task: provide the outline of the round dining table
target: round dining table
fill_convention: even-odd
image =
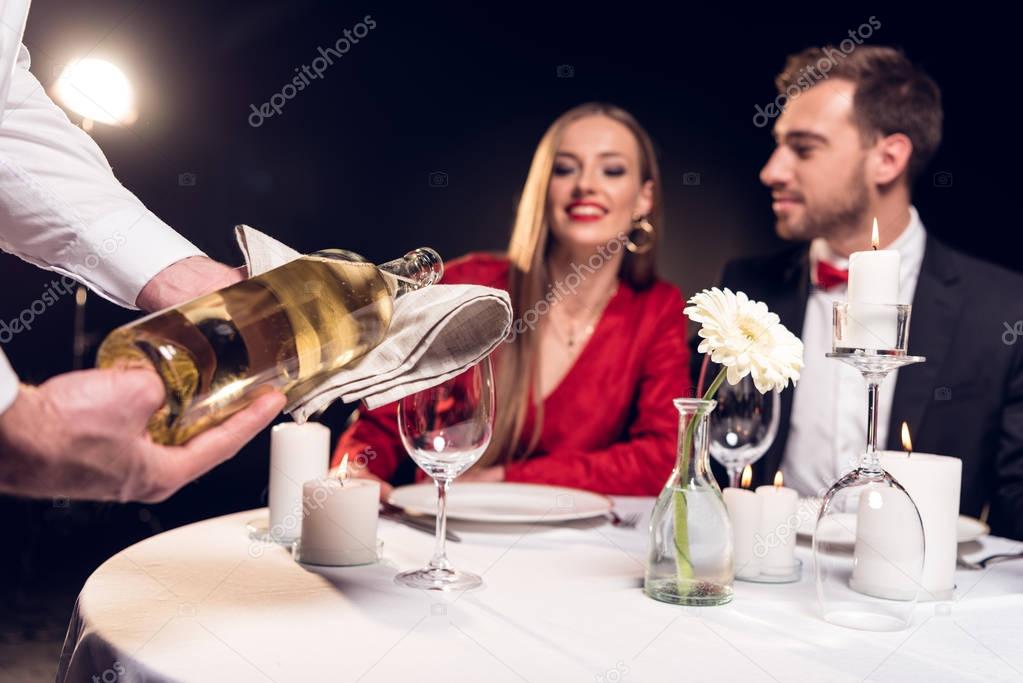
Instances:
[[[433,551],[431,535],[382,518],[379,529],[383,559],[369,566],[325,568],[298,564],[286,547],[249,540],[248,523],[266,516],[265,509],[242,512],[191,524],[151,537],[112,556],[91,575],[79,595],[60,660],[57,680],[79,682],[189,681],[244,682],[537,682],[854,681],[1023,681],[1023,561],[996,563],[983,570],[957,570],[953,600],[918,603],[912,624],[904,631],[880,633],[851,630],[822,621],[817,612],[812,557],[804,539],[796,549],[804,567],[799,582],[774,585],[736,582],[733,602],[721,607],[682,607],[656,602],[642,593],[651,498],[613,498],[619,516],[642,515],[635,527],[611,524],[608,517],[564,523],[496,524],[451,521],[462,542],[447,544],[452,564],[483,576],[483,588],[463,593],[420,591],[394,584],[396,572],[425,565]],[[967,559],[1023,549],[1022,542],[988,536],[959,548]]]

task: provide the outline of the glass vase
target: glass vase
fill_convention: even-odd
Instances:
[[[659,601],[688,606],[707,606],[724,604],[732,601],[734,580],[732,535],[729,520],[720,490],[709,469],[709,417],[716,404],[713,400],[682,398],[674,401],[680,417],[676,465],[655,504],[650,525],[650,548],[644,587],[645,594]]]

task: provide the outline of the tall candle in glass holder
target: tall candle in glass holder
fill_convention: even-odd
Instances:
[[[843,340],[843,347],[876,350],[894,349],[897,343],[898,312],[887,307],[899,303],[900,254],[893,250],[878,250],[879,236],[877,221],[875,217],[872,232],[872,251],[853,252],[849,259],[848,285],[849,325]]]

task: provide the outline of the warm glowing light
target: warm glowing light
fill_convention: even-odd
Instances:
[[[445,440],[443,436],[435,436],[433,440],[433,446],[435,451],[440,452],[444,450],[446,444]]]
[[[774,480],[774,486],[777,488],[781,488],[784,482],[783,479],[783,473],[779,470],[776,474]]]
[[[872,249],[877,250],[879,246],[879,232],[878,223],[876,217],[873,219],[872,236],[871,241]]]
[[[747,464],[743,470],[741,478],[741,487],[745,489],[750,488],[752,481],[752,471],[751,466]]]
[[[907,454],[911,454],[913,447],[907,422],[903,421],[901,428],[901,438],[903,447]]]
[[[346,452],[344,455],[338,468],[338,479],[344,484],[348,477],[348,468],[349,454]]]
[[[137,119],[133,88],[124,73],[116,66],[104,60],[88,58],[69,63],[64,69],[54,86],[54,94],[65,106],[83,117],[83,127],[88,127],[87,122],[94,121],[111,125],[129,125]]]

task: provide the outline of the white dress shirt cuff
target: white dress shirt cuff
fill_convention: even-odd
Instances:
[[[142,206],[118,210],[88,227],[68,249],[64,261],[68,268],[49,266],[54,270],[78,279],[102,296],[125,307],[136,308],[135,302],[143,287],[163,269],[185,258],[206,254]]]
[[[0,350],[0,414],[2,414],[14,401],[18,394],[20,386],[19,379],[2,350]]]

